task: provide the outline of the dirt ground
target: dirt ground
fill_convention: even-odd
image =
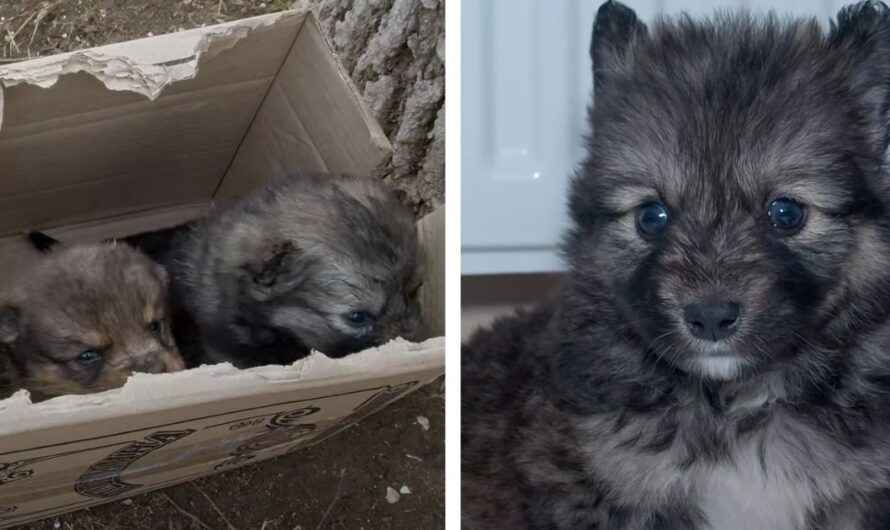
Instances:
[[[441,380],[414,393],[358,425],[314,447],[296,453],[174,487],[28,525],[21,528],[44,529],[242,529],[423,529],[444,527],[444,384]],[[291,0],[254,1],[250,0],[0,0],[0,32],[3,36],[0,63],[197,27],[289,8]],[[404,485],[409,491],[396,502],[387,502],[387,487],[402,491]],[[428,431],[418,421],[418,416],[429,420]]]
[[[250,529],[283,530],[343,529],[356,530],[399,529],[422,530],[444,528],[444,384],[440,381],[425,387],[347,430],[317,445],[292,454],[169,488],[19,527],[36,530],[171,529]],[[404,485],[411,491],[392,504],[387,501],[387,486],[399,492]],[[418,415],[430,420],[428,431],[418,421]]]

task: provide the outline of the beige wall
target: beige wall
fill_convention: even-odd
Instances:
[[[560,274],[517,274],[508,275],[463,276],[461,284],[462,290],[462,341],[467,339],[477,328],[490,324],[497,317],[511,313],[518,306],[533,304],[544,297],[559,283]]]

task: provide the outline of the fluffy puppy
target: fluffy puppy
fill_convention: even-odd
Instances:
[[[419,246],[413,215],[398,201],[394,193],[375,178],[302,174],[216,209],[176,237],[164,259],[172,279],[172,292],[183,322],[182,347],[190,352],[186,356],[207,363],[228,361],[240,367],[293,362],[315,349],[336,358],[400,336],[411,338],[421,329],[415,294],[420,284]]]
[[[215,208],[204,219],[171,228],[137,234],[123,239],[164,265],[170,275],[175,340],[189,365],[230,362],[239,367],[290,363],[316,350],[337,358],[398,337],[417,340],[426,336],[416,297],[423,273],[414,218],[393,191],[375,178],[340,175],[298,174],[287,180]],[[46,252],[60,242],[38,231],[27,234],[34,248]]]
[[[869,511],[874,498],[885,498],[890,476],[890,193],[885,168],[890,102],[890,11],[882,2],[864,2],[842,9],[827,33],[813,20],[728,14],[704,22],[682,17],[645,26],[630,8],[609,1],[596,14],[591,49],[595,93],[588,153],[573,181],[570,197],[572,227],[563,246],[569,269],[564,287],[552,301],[476,335],[463,350],[463,508],[467,528],[750,529],[834,529],[883,528]]]
[[[124,245],[101,244],[72,246],[48,253],[0,307],[0,359],[7,368],[7,390],[28,389],[34,401],[65,394],[81,394],[101,391],[122,386],[133,372],[156,373],[181,370],[185,366],[173,341],[168,311],[167,276],[163,268],[141,253]]]

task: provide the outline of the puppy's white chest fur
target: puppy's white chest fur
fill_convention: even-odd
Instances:
[[[744,455],[735,465],[727,463],[714,467],[705,474],[701,485],[699,506],[713,530],[789,530],[806,528],[807,517],[814,505],[815,492],[806,482],[795,478],[779,466],[765,472],[758,459]]]

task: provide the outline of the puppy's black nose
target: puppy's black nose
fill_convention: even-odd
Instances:
[[[706,301],[690,304],[684,310],[684,317],[691,334],[698,338],[716,342],[727,339],[737,330],[740,313],[740,305],[734,302],[719,300],[706,300]]]

